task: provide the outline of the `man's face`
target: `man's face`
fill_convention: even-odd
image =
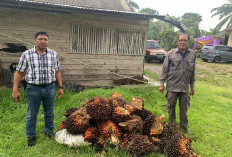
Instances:
[[[48,37],[45,35],[40,35],[36,38],[35,42],[36,46],[41,49],[46,49],[48,46]]]
[[[180,50],[186,50],[189,43],[188,36],[189,35],[184,34],[182,35],[180,35],[178,40],[177,43],[178,46]]]

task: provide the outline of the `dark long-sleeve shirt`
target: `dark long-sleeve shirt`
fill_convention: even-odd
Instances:
[[[164,86],[164,83],[166,79],[167,81],[167,85],[166,87],[167,91],[178,92],[183,92],[188,93],[189,91],[189,86],[190,84],[190,88],[194,88],[195,78],[195,67],[196,53],[192,50],[187,49],[187,50],[184,55],[178,48],[174,49],[170,50],[167,54],[163,64],[162,72],[160,76],[160,86]]]

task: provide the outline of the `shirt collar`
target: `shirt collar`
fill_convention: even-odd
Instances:
[[[179,48],[178,46],[176,53],[177,52],[178,53],[182,53],[180,49]],[[185,54],[190,52],[188,48],[187,47]]]
[[[36,50],[36,46],[35,45],[33,49],[35,50],[33,51],[38,53]],[[48,48],[46,48],[46,50],[44,54],[46,54],[48,52]]]

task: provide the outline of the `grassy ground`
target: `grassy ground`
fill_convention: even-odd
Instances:
[[[230,73],[230,69],[232,69],[232,64],[224,64],[204,63],[200,61],[196,61],[198,65],[197,70],[196,95],[191,98],[191,106],[189,110],[189,131],[188,135],[192,138],[194,148],[197,154],[202,157],[230,157],[232,153],[232,136],[231,132],[232,128],[232,112],[231,108],[232,104],[232,73]],[[35,147],[27,147],[27,141],[25,133],[25,121],[27,106],[24,91],[25,90],[21,89],[22,99],[17,106],[16,106],[11,97],[11,89],[4,88],[0,88],[0,157],[29,157],[33,156],[37,157],[66,156],[77,156],[90,157],[95,156],[95,151],[90,147],[84,146],[77,148],[70,148],[66,146],[58,144],[54,140],[50,140],[44,137],[43,130],[44,125],[43,118],[43,110],[41,109],[38,115],[37,130],[37,143]],[[123,95],[125,100],[129,101],[134,97],[138,96],[144,99],[146,108],[158,115],[164,114],[166,116],[164,121],[168,121],[168,115],[166,109],[162,107],[165,103],[165,97],[158,92],[158,87],[146,85],[140,85],[136,86],[126,86],[116,87],[113,89],[87,89],[79,93],[73,93],[66,90],[63,99],[56,99],[55,120],[55,129],[59,130],[60,122],[65,118],[63,115],[66,109],[72,107],[78,107],[89,98],[96,96],[101,96],[105,98],[109,97],[112,93],[116,91]],[[113,157],[123,157],[130,156],[126,153],[121,151],[118,147],[114,148],[109,147],[106,156]],[[164,157],[164,155],[153,153],[146,156],[153,157]],[[157,75],[154,74],[154,78],[157,79]],[[145,73],[148,75],[151,73],[147,72]]]

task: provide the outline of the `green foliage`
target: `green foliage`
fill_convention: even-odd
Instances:
[[[214,33],[215,33],[219,32],[221,28],[225,25],[228,25],[225,27],[227,27],[232,24],[232,11],[231,13],[232,7],[232,0],[226,0],[229,2],[227,3],[222,5],[222,6],[214,8],[211,11],[212,14],[213,12],[212,17],[217,16],[219,16],[219,19],[220,21],[214,29]]]
[[[129,1],[129,2],[131,5],[132,6],[136,9],[140,9],[139,5],[135,2],[132,0]]]
[[[183,26],[186,31],[191,37],[196,38],[201,36],[201,33],[199,29],[199,25],[202,20],[202,16],[197,13],[186,13],[182,15],[180,19],[181,21],[182,26]]]
[[[176,45],[178,34],[177,36],[177,32],[175,32],[173,28],[168,28],[164,30],[162,30],[164,31],[159,34],[159,38],[161,41],[161,43],[162,47],[166,49],[167,50],[169,50],[173,48],[178,47]]]
[[[139,13],[143,13],[152,14],[159,15],[159,12],[156,10],[149,8],[144,8],[140,10]]]
[[[202,20],[202,16],[201,16],[197,13],[184,13],[181,17],[181,22],[184,28],[190,29],[194,29],[195,27],[199,25],[199,24]]]
[[[149,23],[148,39],[160,40],[160,33],[162,33],[162,31],[167,31],[165,30],[173,29],[174,32],[174,27],[171,25],[163,21],[159,20],[158,20],[154,22],[151,19]]]

